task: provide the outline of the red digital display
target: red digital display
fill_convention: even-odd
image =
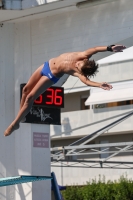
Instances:
[[[35,100],[33,105],[36,106],[54,107],[58,108],[56,107],[63,108],[64,106],[64,88],[62,87],[51,87],[48,89]],[[22,93],[22,88],[23,88],[25,84],[21,84],[21,95]]]
[[[63,88],[55,87],[51,87],[48,89],[42,94],[34,101],[34,105],[46,105],[52,107],[50,106],[57,107],[64,107],[64,92]]]

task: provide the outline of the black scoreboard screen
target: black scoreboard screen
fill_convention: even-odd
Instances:
[[[64,88],[62,87],[54,87],[54,86],[49,88],[35,100],[33,105],[29,113],[27,114],[26,119],[24,122],[25,123],[45,124],[53,124],[60,125],[61,123],[60,111],[64,106]],[[25,85],[26,84],[21,84],[20,87],[20,100],[22,96],[22,90]]]
[[[33,105],[30,111],[27,115],[26,117],[26,121],[24,123],[42,124],[49,124],[60,125],[61,123],[60,109],[56,108],[41,107],[39,106],[40,107],[34,106]]]

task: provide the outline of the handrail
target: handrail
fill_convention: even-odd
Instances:
[[[73,149],[75,148],[76,149],[85,149],[98,148],[109,147],[113,147],[118,146],[116,147],[120,146],[118,147],[123,146],[133,145],[133,142],[125,142],[117,143],[119,142],[115,143],[111,143],[97,144],[83,145],[71,146],[67,146],[61,147],[63,146],[57,147],[55,147],[51,148],[51,151],[68,150]]]
[[[51,173],[52,179],[51,180],[52,184],[52,188],[54,192],[55,200],[63,200],[63,198],[60,192],[59,187],[57,182],[56,177],[54,172]]]

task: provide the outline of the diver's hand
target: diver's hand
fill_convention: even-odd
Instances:
[[[101,83],[99,87],[105,90],[109,90],[113,88],[112,85],[109,84],[105,82],[104,82],[102,83]]]
[[[114,45],[116,46],[112,46],[112,51],[115,52],[123,52],[124,49],[126,49],[126,47],[122,45]]]

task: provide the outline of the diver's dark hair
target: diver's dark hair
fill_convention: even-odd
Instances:
[[[89,77],[93,76],[94,77],[98,71],[98,64],[95,64],[97,63],[93,60],[85,60],[83,67],[81,68],[81,72],[85,77]]]

